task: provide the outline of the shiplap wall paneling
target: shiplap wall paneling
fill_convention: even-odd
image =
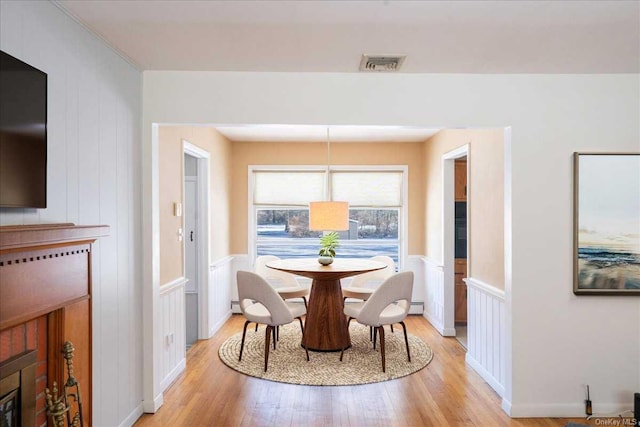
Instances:
[[[72,222],[76,224],[108,224],[112,234],[98,240],[93,248],[92,278],[93,342],[93,424],[97,426],[112,426],[131,423],[141,412],[142,376],[140,260],[141,246],[140,224],[139,163],[141,73],[50,2],[4,2],[0,3],[0,48],[48,74],[48,140],[47,209],[0,209],[0,225]]]
[[[162,371],[161,389],[164,391],[186,367],[185,302],[184,292],[185,278],[180,278],[170,283],[162,286],[160,290],[160,296],[162,347]]]
[[[424,310],[419,310],[417,309],[424,306],[420,303],[424,303],[426,294],[425,277],[425,268],[423,258],[422,256],[412,255],[406,256],[404,271],[412,271],[414,274],[414,282],[412,296],[412,307],[411,314],[422,314]]]
[[[444,326],[444,271],[442,265],[432,260],[425,258],[424,263],[425,292],[426,292],[425,301],[424,316],[442,335]]]
[[[233,263],[234,257],[228,256],[211,264],[209,284],[210,288],[208,293],[209,297],[209,336],[212,336],[224,323],[231,316],[231,291],[232,283],[236,282],[232,280],[233,270]]]
[[[234,254],[233,258],[230,282],[229,286],[230,298],[232,305],[232,312],[237,314],[241,312],[238,302],[237,279],[237,272],[241,270],[246,271],[253,271],[253,264],[248,254]]]
[[[505,304],[503,291],[487,285],[472,278],[466,279],[468,294],[468,322],[467,326],[468,344],[466,359],[467,363],[483,377],[496,391],[500,396],[504,395],[506,361],[505,332]]]

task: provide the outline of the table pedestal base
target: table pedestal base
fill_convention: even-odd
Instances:
[[[301,345],[310,351],[335,352],[350,347],[351,343],[343,308],[343,298],[340,280],[313,280],[305,323],[305,332]]]

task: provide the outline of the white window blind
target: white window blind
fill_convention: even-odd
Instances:
[[[318,171],[256,171],[254,174],[254,185],[253,204],[258,205],[289,206],[308,206],[309,201],[325,200],[325,173]]]
[[[332,171],[331,176],[331,182],[332,200],[339,201],[348,201],[350,207],[402,207],[402,172],[394,171],[365,172],[351,171],[340,172],[336,171]]]

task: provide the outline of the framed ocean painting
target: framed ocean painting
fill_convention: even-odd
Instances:
[[[578,295],[640,295],[640,153],[574,153],[574,293]]]

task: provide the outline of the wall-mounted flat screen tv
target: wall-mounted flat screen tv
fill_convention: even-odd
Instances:
[[[47,74],[0,50],[0,207],[46,208],[47,195]]]

